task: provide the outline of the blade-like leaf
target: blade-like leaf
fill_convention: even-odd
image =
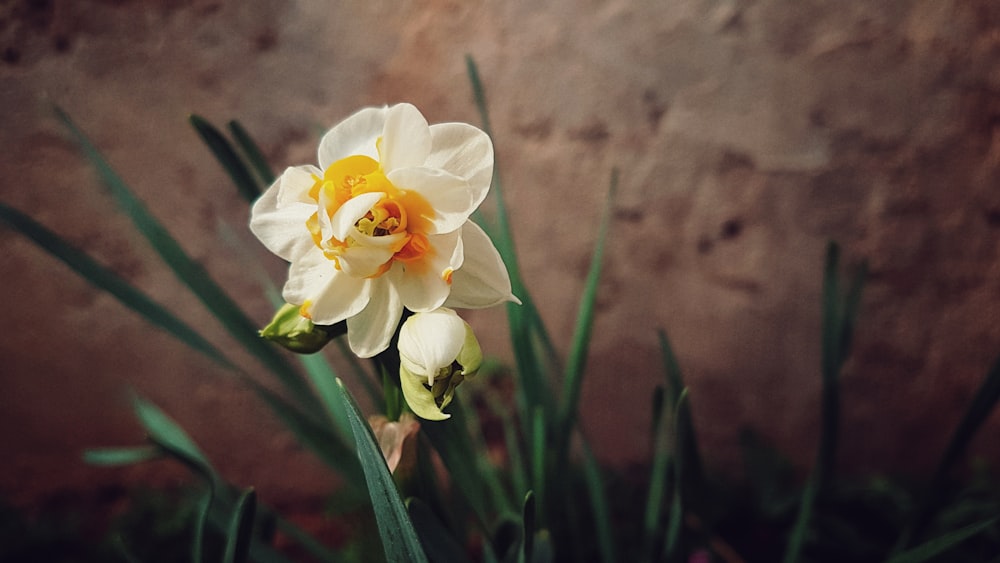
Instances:
[[[228,126],[232,136],[248,161],[255,171],[262,182],[266,185],[271,185],[275,180],[275,176],[271,168],[259,147],[242,125],[237,121],[234,120],[229,122]]]
[[[133,399],[133,410],[152,441],[178,458],[195,471],[206,477],[213,484],[218,483],[218,478],[210,463],[194,442],[181,427],[154,404],[136,395]]]
[[[677,434],[676,438],[678,451],[684,462],[685,483],[695,492],[700,489],[704,481],[702,464],[691,412],[690,403],[686,402],[684,409],[680,412],[676,430]],[[666,376],[668,393],[667,398],[669,403],[675,405],[680,403],[680,398],[686,388],[678,361],[665,331],[658,329],[658,340]]]
[[[535,407],[543,407],[548,413],[552,408],[552,398],[542,367],[535,352],[534,337],[538,328],[544,330],[527,288],[522,279],[507,212],[498,164],[495,156],[491,189],[496,209],[496,226],[489,231],[494,243],[508,270],[513,292],[522,301],[522,305],[507,302],[508,322],[515,361],[520,379],[519,392],[519,407],[522,420],[529,420]],[[467,71],[475,102],[482,121],[482,127],[486,134],[493,138],[485,94],[476,63],[471,56],[466,56]],[[543,335],[543,342],[547,340],[547,335]]]
[[[593,326],[594,310],[602,266],[602,260],[613,213],[613,208],[618,182],[618,170],[614,169],[611,175],[610,184],[595,248],[581,299],[563,383],[560,411],[560,432],[559,459],[563,458],[568,452],[569,440],[577,417],[579,397],[581,392],[584,370]]]
[[[226,171],[236,186],[241,196],[249,202],[256,200],[262,192],[260,186],[247,167],[225,137],[205,119],[197,115],[190,115],[189,120],[192,126]]]
[[[407,501],[407,508],[411,519],[429,560],[435,563],[469,563],[470,559],[465,551],[434,513],[428,505],[416,498],[412,498]]]
[[[94,449],[85,450],[83,457],[85,462],[92,465],[105,466],[113,466],[130,465],[163,457],[163,450],[155,446],[139,446],[137,447]]]
[[[654,561],[658,540],[656,534],[660,529],[667,479],[670,472],[671,459],[670,454],[670,417],[666,415],[665,410],[654,405],[654,414],[659,410],[659,415],[655,420],[653,460],[644,518],[643,535],[643,554],[645,561]],[[663,397],[662,387],[656,387],[659,392],[653,395]]]
[[[918,539],[940,505],[942,491],[946,490],[946,485],[951,471],[955,464],[964,456],[969,444],[1000,401],[1000,358],[998,356],[977,391],[954,432],[924,492],[920,504],[911,521],[897,543],[895,552],[899,551]]]
[[[223,558],[223,563],[245,563],[248,558],[253,532],[254,517],[256,512],[256,494],[253,488],[247,488],[238,498],[227,530],[226,541]]]
[[[338,378],[337,382],[354,435],[358,458],[362,466],[387,560],[395,562],[427,562],[426,558],[410,519],[370,427],[365,421],[353,398]]]
[[[611,520],[605,486],[597,461],[585,438],[582,442],[583,465],[589,499],[592,511],[602,563],[614,563],[616,550],[613,537]]]
[[[522,546],[519,560],[523,563],[530,563],[533,561],[536,513],[535,500],[533,491],[529,491],[525,494],[522,512]]]
[[[271,345],[259,337],[257,329],[229,296],[211,278],[201,265],[188,256],[179,244],[151,214],[104,158],[93,144],[63,111],[57,107],[55,112],[94,167],[114,198],[141,233],[175,274],[219,320],[232,337],[272,371],[306,411],[316,416],[322,416],[322,408],[310,389],[290,363]]]
[[[997,521],[996,517],[986,521],[970,525],[955,531],[940,536],[921,545],[892,557],[885,563],[921,563],[945,552],[949,549],[995,525]]]
[[[187,324],[150,298],[112,270],[100,264],[53,232],[19,211],[0,203],[0,220],[20,232],[54,257],[60,260],[69,266],[88,282],[114,296],[122,303],[141,315],[154,325],[163,329],[193,349],[204,354],[221,365],[231,369],[235,367],[218,349]]]

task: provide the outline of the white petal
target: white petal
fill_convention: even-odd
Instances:
[[[378,272],[382,265],[392,259],[394,253],[391,247],[383,246],[371,246],[357,245],[346,248],[339,257],[340,266],[344,273],[357,278],[366,278],[374,275]]]
[[[472,193],[473,207],[478,207],[486,196],[491,183],[494,163],[494,154],[492,142],[487,134],[474,126],[462,123],[446,123],[431,125],[432,149],[423,166],[441,169],[466,180]]]
[[[466,181],[444,171],[421,167],[397,169],[386,176],[398,188],[419,193],[435,212],[433,217],[424,217],[432,223],[428,234],[447,233],[458,229],[468,218],[474,209],[471,192]]]
[[[318,248],[292,264],[289,270],[289,277],[283,289],[283,297],[288,303],[301,304],[311,302],[310,313],[315,324],[326,325],[333,324],[359,312],[367,305],[370,293],[369,280],[354,278],[342,272],[337,271],[332,261],[328,260]]]
[[[447,281],[453,272],[461,271],[463,255],[461,245],[460,230],[442,235],[434,235],[427,237],[432,249],[422,260],[408,264],[398,262],[393,273],[397,274],[397,268],[402,270],[402,276],[393,276],[393,282],[396,286],[405,307],[416,312],[429,311],[440,307],[448,297],[452,286]]]
[[[306,225],[306,221],[316,210],[316,205],[295,202],[279,208],[278,201],[279,186],[277,182],[254,203],[249,227],[256,237],[272,252],[287,261],[293,261],[315,247]]]
[[[374,356],[387,348],[395,331],[402,313],[402,305],[398,295],[392,285],[381,279],[370,280],[372,289],[371,297],[367,307],[363,311],[347,319],[349,345],[354,353],[360,357],[367,358]]]
[[[478,225],[470,221],[462,227],[462,238],[465,254],[465,258],[461,268],[454,272],[452,279],[451,292],[445,303],[448,307],[469,308],[484,308],[494,306],[506,301],[521,302],[512,294],[510,279],[503,261],[487,235]]]
[[[430,152],[431,146],[431,140],[430,131],[426,120],[419,111],[413,105],[404,103],[390,107],[386,115],[379,154],[379,160],[386,173],[401,168],[412,167],[422,165]]]
[[[406,359],[408,370],[412,364],[423,369],[413,372],[419,376],[433,376],[441,368],[451,365],[457,358],[465,342],[466,330],[464,321],[451,309],[441,308],[428,312],[415,314],[405,321],[401,327],[398,347],[401,360]]]
[[[380,108],[365,108],[350,116],[327,132],[321,140],[318,151],[318,161],[321,168],[325,170],[329,165],[341,159],[355,155],[366,155],[378,161],[378,152],[376,146],[376,140],[382,135],[388,111],[387,107]]]
[[[358,231],[354,225],[368,213],[371,209],[385,194],[381,192],[371,192],[358,195],[345,202],[334,214],[330,219],[331,235],[340,241],[344,241]],[[325,205],[325,196],[321,196],[321,205]],[[327,232],[323,232],[324,240],[328,238]]]
[[[285,206],[294,203],[310,203],[315,204],[315,200],[308,195],[315,182],[313,175],[322,178],[322,171],[313,166],[288,167],[276,181],[278,188],[277,202],[279,206]]]

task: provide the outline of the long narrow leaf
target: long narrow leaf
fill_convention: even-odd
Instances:
[[[926,488],[919,506],[907,528],[897,543],[895,551],[897,552],[908,546],[910,542],[918,539],[940,504],[942,491],[946,490],[946,485],[952,468],[964,455],[970,443],[1000,401],[1000,358],[998,356],[977,391],[954,432]]]
[[[685,480],[692,493],[697,493],[704,481],[701,458],[691,412],[690,403],[686,401],[684,410],[680,411],[676,429],[679,455],[684,461],[684,468]],[[661,329],[658,333],[658,340],[667,381],[668,399],[671,404],[679,404],[681,396],[686,388],[678,361],[665,331]]]
[[[594,251],[580,304],[563,384],[560,411],[561,432],[560,457],[565,454],[577,415],[579,398],[582,386],[583,374],[590,342],[593,325],[594,311],[601,271],[604,251],[613,213],[613,208],[618,182],[618,170],[613,169],[611,176],[609,189]]]
[[[677,560],[680,548],[680,533],[684,516],[685,491],[683,486],[687,464],[685,458],[686,452],[675,439],[675,462],[673,466],[673,486],[670,509],[663,551],[665,560],[669,562]],[[674,426],[679,436],[686,421],[690,421],[690,413],[688,407],[688,391],[685,387],[680,393],[674,406]]]
[[[229,122],[228,126],[233,138],[255,171],[262,182],[266,185],[272,184],[275,180],[275,176],[271,168],[259,147],[242,125],[237,121],[234,120]]]
[[[437,517],[428,505],[416,498],[407,500],[407,508],[422,545],[430,561],[437,563],[469,563],[470,561],[466,552]]]
[[[602,563],[614,563],[616,559],[616,551],[612,531],[612,526],[606,491],[602,475],[596,459],[585,438],[582,443],[583,466],[589,500],[593,517],[601,559]]]
[[[890,559],[885,563],[922,563],[929,560],[938,555],[944,553],[949,549],[995,525],[997,521],[996,517],[986,521],[970,525],[938,537],[912,549],[899,554]]]
[[[410,519],[371,429],[364,420],[352,396],[338,378],[337,383],[340,389],[342,398],[354,435],[358,458],[361,464],[374,510],[386,558],[394,562],[427,562],[426,558]]]
[[[93,144],[61,109],[55,108],[56,114],[70,133],[125,213],[176,275],[220,321],[230,335],[273,372],[307,411],[315,415],[321,415],[322,409],[315,396],[286,358],[273,347],[259,337],[256,327],[225,292],[211,278],[201,265],[189,257],[179,244],[151,214],[104,158]]]
[[[654,407],[654,413],[659,410],[659,415],[655,421],[653,460],[644,516],[642,551],[645,561],[654,561],[657,545],[657,538],[656,533],[660,528],[662,516],[662,509],[668,475],[670,471],[670,418],[662,407],[658,409]],[[662,398],[663,392],[654,395]]]
[[[152,441],[183,459],[196,471],[201,473],[213,481],[217,480],[216,474],[210,463],[194,442],[183,429],[160,409],[152,403],[137,396],[133,396],[133,410]]]
[[[161,458],[164,452],[159,448],[155,446],[140,446],[138,447],[95,449],[90,449],[84,452],[83,458],[86,463],[99,466],[113,466],[130,465],[155,459]]]
[[[98,263],[85,253],[39,223],[17,210],[0,203],[0,220],[26,236],[51,255],[65,263],[87,281],[115,297],[122,303],[172,335],[193,349],[199,351],[218,363],[228,368],[236,367],[215,346],[168,310],[154,301],[112,270]]]
[[[817,498],[832,477],[835,464],[839,429],[839,379],[840,371],[846,359],[853,327],[853,317],[849,322],[852,329],[844,330],[846,314],[855,315],[858,306],[863,278],[858,278],[845,305],[839,289],[839,248],[833,241],[827,245],[823,282],[822,329],[822,356],[821,360],[822,392],[821,435],[816,461],[806,485],[784,558],[785,563],[794,563],[798,561],[808,533],[809,525]]]
[[[552,398],[534,348],[533,334],[540,325],[540,318],[521,276],[497,163],[495,158],[491,188],[496,209],[496,226],[490,233],[510,276],[513,293],[521,299],[522,305],[508,303],[507,308],[511,340],[520,381],[518,389],[520,413],[523,420],[528,420],[534,407],[542,407],[548,411],[552,408]],[[475,61],[468,55],[466,61],[467,71],[475,103],[480,114],[483,130],[493,139],[485,93]]]
[[[242,197],[249,202],[256,200],[262,192],[261,187],[225,137],[205,119],[197,115],[190,115],[189,120],[194,129],[211,151],[233,181]]]
[[[256,494],[253,488],[248,488],[240,496],[236,502],[226,536],[227,537],[222,561],[226,563],[245,563],[248,557],[253,533],[254,518],[256,511]]]

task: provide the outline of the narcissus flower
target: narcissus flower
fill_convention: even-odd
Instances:
[[[400,330],[398,349],[400,357],[400,382],[404,397],[413,412],[422,418],[430,420],[444,420],[451,416],[441,411],[452,401],[456,387],[468,377],[475,375],[482,363],[483,357],[480,346],[470,326],[451,309],[441,308],[430,312],[415,314],[404,322]]]
[[[283,299],[299,307],[299,314],[316,325],[327,326],[346,320],[350,347],[360,357],[371,357],[387,347],[405,308],[415,312],[431,311],[445,305],[468,308],[490,307],[508,300],[515,301],[505,267],[488,236],[468,218],[486,197],[492,176],[493,150],[489,137],[479,129],[459,122],[429,126],[418,110],[408,103],[359,111],[326,133],[319,144],[318,166],[289,167],[254,205],[250,228],[270,250],[291,263],[288,280],[283,289]]]

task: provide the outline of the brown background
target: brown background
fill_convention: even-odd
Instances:
[[[490,100],[497,148],[525,276],[562,350],[567,344],[611,170],[620,166],[621,178],[583,401],[584,423],[601,458],[620,467],[645,460],[650,391],[660,378],[655,328],[668,328],[688,379],[698,431],[715,470],[736,472],[738,428],[749,424],[805,467],[812,458],[818,422],[820,269],[826,240],[838,239],[850,264],[868,258],[872,271],[854,355],[843,377],[842,469],[925,474],[1000,345],[1000,4],[987,0],[880,1],[740,0],[489,2],[419,2],[14,0],[0,4],[0,197],[71,240],[209,333],[220,347],[233,345],[119,214],[48,108],[54,101],[68,111],[185,247],[263,324],[271,315],[247,258],[281,278],[281,265],[247,236],[247,210],[185,120],[194,111],[219,124],[236,117],[259,139],[275,167],[313,162],[318,133],[362,106],[410,100],[432,121],[477,121],[464,68],[466,52],[478,60]],[[133,387],[179,419],[236,484],[255,484],[270,495],[304,495],[327,488],[327,477],[250,396],[219,369],[95,289],[16,233],[0,229],[2,336],[0,340],[0,494],[18,500],[111,482],[158,482],[176,475],[158,465],[115,471],[83,467],[78,454],[86,446],[136,444],[142,437],[127,407],[125,388]],[[510,359],[502,310],[469,314],[489,354]],[[974,445],[976,453],[1000,462],[995,418]],[[246,243],[244,252],[219,236],[228,228]]]

